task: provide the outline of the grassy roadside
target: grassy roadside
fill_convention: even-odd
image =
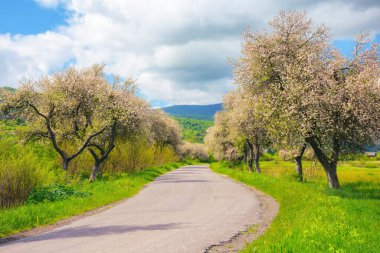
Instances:
[[[259,239],[250,244],[241,252],[380,252],[380,177],[372,181],[358,181],[354,183],[342,181],[342,189],[338,191],[328,189],[326,183],[316,182],[300,183],[288,176],[283,175],[277,176],[253,174],[236,168],[232,169],[222,163],[214,163],[210,166],[214,171],[231,177],[266,193],[275,198],[280,203],[280,211],[270,227]],[[354,175],[354,170],[349,172]]]
[[[116,176],[105,177],[88,184],[88,180],[83,180],[74,187],[78,190],[90,193],[87,197],[73,196],[67,199],[53,202],[46,202],[38,204],[28,204],[18,207],[6,209],[0,209],[0,238],[41,225],[50,224],[63,219],[86,212],[116,201],[135,195],[143,186],[152,181],[160,175],[192,162],[176,162],[140,171],[135,173],[127,174],[126,173]]]

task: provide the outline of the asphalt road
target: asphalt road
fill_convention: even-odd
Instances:
[[[243,186],[213,172],[207,166],[186,166],[161,176],[147,186],[138,194],[122,203],[103,212],[77,220],[68,225],[63,226],[41,235],[30,237],[0,246],[0,252],[16,252],[35,253],[51,252],[55,253],[112,252],[153,252],[157,253],[166,252],[187,252],[191,253],[202,252],[210,246],[229,239],[238,232],[245,229],[245,225],[257,223],[260,210],[259,203],[254,192]]]

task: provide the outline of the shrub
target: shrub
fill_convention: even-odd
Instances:
[[[287,150],[280,150],[278,154],[279,158],[284,161],[288,161],[292,160],[297,156],[298,152],[294,150],[289,151]],[[314,152],[311,148],[307,147],[305,151],[303,156],[303,160],[315,160],[315,156]]]
[[[2,159],[0,162],[0,207],[8,207],[20,204],[22,204],[26,198],[29,192],[37,185],[41,183],[41,179],[38,174],[30,163],[24,163],[23,160],[20,164],[20,160],[17,159],[11,158],[7,161]]]
[[[192,159],[197,159],[201,161],[208,161],[209,156],[208,156],[205,145],[204,144],[196,143],[184,142],[184,143],[180,148],[181,156],[184,157],[188,157]]]
[[[29,204],[35,204],[48,201],[52,202],[55,201],[67,199],[69,197],[74,195],[76,196],[85,197],[90,195],[90,193],[86,192],[82,192],[75,190],[72,186],[68,185],[58,184],[53,184],[49,186],[43,186],[34,188],[30,193],[28,196],[26,203]]]
[[[135,138],[137,139],[126,141],[119,141],[102,168],[102,171],[110,174],[114,173],[125,172],[129,173],[139,171],[145,168],[153,166],[157,166],[161,165],[165,163],[177,161],[178,158],[174,151],[170,147],[166,147],[160,148],[150,144],[148,141],[142,138]]]
[[[279,158],[284,161],[288,161],[294,159],[294,155],[296,154],[292,154],[295,152],[284,150],[280,150],[278,156],[279,154]]]
[[[165,147],[162,149],[158,149],[160,148],[153,147],[154,151],[154,161],[153,166],[159,166],[166,163],[173,162],[177,162],[179,159],[178,154],[170,147]]]
[[[59,181],[61,177],[59,173],[54,173],[54,161],[49,158],[42,156],[42,154],[38,155],[35,151],[39,151],[39,149],[33,145],[28,145],[24,146],[20,144],[14,144],[13,141],[7,140],[0,140],[0,208],[19,205],[23,203],[32,189],[37,186],[50,183],[55,181]]]
[[[275,154],[273,153],[265,152],[265,154],[264,152],[260,158],[260,161],[271,161],[275,160]]]
[[[314,151],[310,148],[306,148],[305,152],[303,156],[303,159],[306,160],[314,160],[316,159]]]

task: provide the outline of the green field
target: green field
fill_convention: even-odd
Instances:
[[[244,166],[230,166],[226,163],[213,163],[211,167],[215,171],[229,176],[268,194],[276,199],[280,206],[279,212],[268,230],[258,239],[249,245],[241,252],[380,252],[380,161],[359,161],[361,160],[343,162],[339,164],[338,172],[341,182],[342,188],[338,190],[329,189],[323,171],[316,163],[310,161],[304,162],[306,182],[302,183],[297,181],[293,163],[276,160],[262,162],[263,175],[248,172]]]

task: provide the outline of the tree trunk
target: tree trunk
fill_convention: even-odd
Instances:
[[[303,181],[303,175],[302,162],[302,158],[306,148],[306,144],[304,144],[300,150],[299,154],[295,157],[296,169],[298,175],[300,180]]]
[[[93,166],[89,180],[91,182],[95,180],[97,175],[100,170],[100,167],[102,163],[106,160],[110,153],[114,148],[115,147],[116,129],[116,122],[114,122],[111,131],[109,144],[106,150],[105,151],[105,146],[104,142],[103,145],[98,145],[94,143],[88,144],[92,147],[92,146],[98,149],[100,153],[100,158],[98,155],[92,148],[88,148],[90,152],[94,159],[94,166]]]
[[[96,178],[96,176],[99,170],[101,164],[103,160],[101,159],[103,158],[99,158],[95,151],[91,148],[88,148],[88,149],[93,157],[94,159],[94,164],[89,178],[89,182],[93,182]],[[101,149],[100,149],[102,154],[104,154],[103,150]],[[99,148],[101,148],[100,146]]]
[[[248,149],[247,145],[249,144],[245,143],[244,146],[244,155],[243,160],[245,164],[248,162]]]
[[[253,172],[253,156],[250,156],[248,163],[250,172]]]
[[[69,166],[70,159],[64,158],[62,158],[63,162],[63,168],[66,172],[67,170],[68,172]]]
[[[325,155],[317,142],[314,137],[311,137],[306,139],[313,149],[314,152],[319,162],[320,162],[324,169],[328,179],[328,181],[330,188],[338,189],[341,187],[340,186],[336,170],[340,148],[339,142],[335,139],[334,138],[334,143],[332,161],[329,161],[328,157]]]
[[[248,162],[250,172],[253,172],[253,168],[254,152],[253,146],[248,140],[247,144],[249,153],[249,157]]]
[[[100,162],[95,162],[95,163],[92,169],[89,179],[90,182],[93,182],[96,178],[97,174],[99,171],[100,166]]]
[[[255,144],[255,167],[257,172],[260,173],[261,173],[261,170],[259,162],[260,156],[260,146],[259,144]]]
[[[336,165],[334,166],[330,166],[329,170],[326,170],[326,173],[327,175],[330,188],[339,189],[340,187],[339,179],[338,178],[336,169]]]
[[[303,181],[303,176],[302,161],[302,157],[300,156],[296,156],[295,159],[296,167],[296,171],[300,180]]]
[[[261,173],[261,170],[259,162],[259,156],[257,156],[255,160],[255,167],[257,172],[260,173]]]

